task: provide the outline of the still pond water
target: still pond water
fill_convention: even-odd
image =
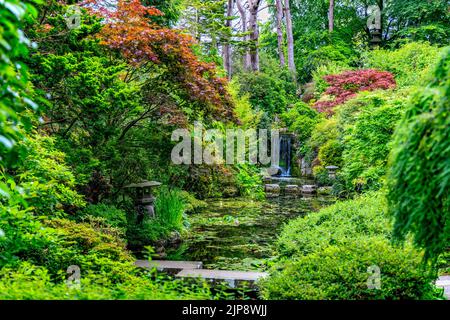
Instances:
[[[333,202],[333,198],[325,196],[306,196],[294,198],[281,197],[259,201],[238,198],[207,200],[208,206],[189,216],[191,224],[188,238],[184,242],[179,249],[171,254],[173,260],[203,261],[205,268],[211,269],[234,270],[263,270],[265,266],[264,261],[273,255],[273,245],[284,224],[294,218],[315,212]]]

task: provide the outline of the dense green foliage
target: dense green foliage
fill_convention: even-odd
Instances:
[[[32,2],[24,2],[13,0],[7,0],[0,7],[0,76],[0,163],[1,169],[4,169],[4,165],[13,165],[21,151],[16,149],[12,150],[16,142],[22,138],[20,127],[24,126],[26,129],[30,129],[31,125],[30,116],[23,116],[24,110],[36,110],[38,105],[30,99],[27,67],[22,63],[21,58],[28,53],[28,46],[31,44],[29,39],[23,36],[23,19],[28,14],[36,16],[37,12],[31,4]],[[0,189],[7,192],[3,186]]]
[[[256,73],[252,73],[244,72],[237,74],[237,80],[240,84],[240,95],[248,95],[251,104],[255,110],[259,110],[265,112],[271,119],[275,114],[279,114],[286,110],[286,107],[298,100],[296,96],[296,87],[292,80],[292,78],[288,71],[276,65],[276,63],[271,59],[267,58],[262,68],[262,72]]]
[[[392,231],[383,194],[370,193],[365,196],[354,200],[338,203],[306,217],[296,219],[286,225],[277,243],[278,260],[272,268],[272,276],[262,282],[262,292],[265,298],[275,299],[432,299],[440,295],[432,284],[435,275],[423,269],[421,253],[408,244],[402,247],[393,246],[390,242]],[[380,267],[381,287],[376,290],[368,287],[370,274],[367,269],[372,266]]]
[[[162,190],[156,205],[158,215],[152,222],[136,223],[134,209],[125,203],[119,203],[116,196],[107,198],[115,184],[114,179],[105,180],[105,170],[127,170],[131,175],[119,184],[135,179],[137,170],[111,165],[123,161],[122,136],[135,124],[132,119],[149,111],[142,104],[140,87],[124,80],[126,65],[124,61],[107,53],[94,37],[101,26],[98,20],[84,12],[81,18],[82,22],[80,29],[67,30],[64,19],[66,5],[54,1],[41,15],[39,21],[35,20],[36,12],[29,4],[9,1],[0,5],[2,45],[2,111],[1,184],[0,221],[0,285],[3,299],[210,299],[216,297],[205,284],[189,285],[137,269],[133,264],[135,259],[127,249],[129,230],[144,225],[151,225],[151,233],[143,234],[146,244],[167,236],[174,230],[180,231],[184,226],[184,203],[179,194]],[[38,108],[28,97],[26,91],[30,89],[26,67],[17,60],[27,53],[26,45],[31,43],[22,34],[20,21],[28,11],[33,14],[28,16],[28,33],[40,46],[33,45],[33,54],[27,58],[35,88],[34,94],[41,103],[42,118],[36,120],[29,110]],[[75,288],[66,285],[67,267],[77,265],[81,271],[81,287]],[[130,157],[130,161],[145,165],[141,171],[147,171],[149,164]]]
[[[402,240],[411,231],[414,235],[415,243],[426,250],[427,258],[436,259],[439,254],[449,249],[450,239],[450,107],[449,99],[450,95],[450,50],[446,49],[428,86],[417,93],[412,99],[396,136],[395,147],[392,154],[389,186],[390,190],[389,197],[392,213],[395,217],[395,235]]]
[[[95,0],[85,2],[5,0],[0,3],[0,299],[221,299],[237,297],[201,282],[193,284],[134,267],[135,258],[183,258],[183,240],[192,230],[189,219],[222,226],[250,232],[264,219],[254,212],[256,200],[265,201],[262,164],[174,164],[171,159],[172,133],[175,129],[192,129],[196,120],[224,135],[227,129],[278,129],[292,134],[292,173],[300,175],[306,164],[318,186],[332,186],[332,195],[350,199],[289,222],[275,244],[275,256],[264,263],[244,257],[231,257],[232,265],[240,269],[270,266],[271,277],[261,283],[262,298],[285,299],[432,299],[442,297],[433,284],[438,270],[449,273],[450,213],[449,59],[450,19],[447,0],[421,1],[390,0],[384,8],[380,43],[377,48],[367,27],[368,7],[384,1],[335,1],[334,21],[329,21],[329,2],[321,0],[290,0],[291,9],[282,14],[287,25],[277,23],[273,1],[269,1],[269,21],[251,21],[260,8],[230,8],[236,1],[214,0],[118,0],[109,11]],[[218,218],[190,217],[209,204],[203,198],[241,197],[251,219],[227,214]],[[163,185],[153,189],[155,216],[147,215],[139,204],[139,193],[124,186],[146,180],[157,180]],[[381,268],[381,290],[367,288],[368,267],[375,265]],[[303,214],[303,209],[277,206],[276,202],[260,204],[289,217]],[[67,284],[68,266],[80,267],[81,285]],[[242,246],[258,254],[270,247],[260,248],[260,234],[252,235],[252,242]],[[287,16],[292,17],[292,39],[283,40],[288,31]],[[339,166],[336,178],[329,176],[326,166]],[[442,53],[444,57],[430,76]],[[403,247],[393,243],[402,239]]]
[[[411,43],[393,51],[375,50],[367,54],[364,60],[365,66],[371,68],[378,68],[391,71],[396,77],[400,87],[387,90],[379,90],[371,92],[360,92],[355,97],[344,103],[334,107],[335,114],[319,122],[312,131],[304,156],[310,159],[315,159],[313,163],[314,171],[319,179],[326,166],[335,165],[340,167],[339,177],[334,184],[334,192],[341,196],[347,196],[355,192],[361,192],[380,189],[383,185],[386,173],[388,156],[391,149],[391,141],[394,133],[406,109],[409,97],[424,80],[432,67],[438,55],[441,50],[428,44],[420,43]]]
[[[414,42],[403,45],[398,49],[393,51],[380,49],[373,51],[365,57],[364,64],[368,67],[391,72],[395,75],[395,79],[399,86],[408,86],[416,84],[421,84],[426,78],[438,59],[440,54],[440,49],[425,42]]]

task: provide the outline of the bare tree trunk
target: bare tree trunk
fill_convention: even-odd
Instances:
[[[259,49],[258,51],[259,39],[258,14],[260,4],[262,0],[249,0],[249,10],[250,14],[249,25],[249,29],[251,32],[250,36],[251,46],[250,51],[251,67],[252,71],[259,71]]]
[[[333,32],[334,28],[334,0],[330,0],[328,16],[329,20],[329,31],[330,33]]]
[[[283,47],[283,32],[282,28],[283,16],[283,7],[282,0],[276,0],[276,20],[277,26],[276,24],[277,31],[278,47],[280,63],[280,64],[283,68],[286,64],[285,59]]]
[[[243,34],[247,33],[247,15],[246,11],[241,2],[241,0],[237,0],[237,7],[240,13],[241,18],[242,30]],[[246,70],[250,70],[251,68],[251,62],[249,50],[246,48],[245,50],[243,62],[245,71]],[[247,34],[245,37],[244,35],[244,41],[247,41],[249,38]]]
[[[231,80],[232,72],[231,50],[231,46],[229,42],[232,39],[225,39],[226,42],[224,43],[223,48],[223,59],[224,67],[225,69],[229,80]],[[225,27],[228,29],[232,28],[231,27],[231,19],[233,11],[234,4],[234,0],[228,0],[227,6],[227,10],[226,14],[227,18],[225,23]]]
[[[296,69],[294,59],[294,44],[293,33],[292,20],[289,0],[285,0],[285,8],[286,28],[287,37],[288,59],[288,67],[290,71],[294,74],[296,73]]]

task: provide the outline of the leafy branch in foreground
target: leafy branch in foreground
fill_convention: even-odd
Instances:
[[[426,250],[425,259],[434,260],[450,246],[450,106],[449,102],[450,92],[450,49],[447,48],[442,59],[436,68],[432,82],[425,89],[415,96],[397,134],[396,145],[391,156],[392,167],[390,171],[390,180],[388,197],[391,211],[395,218],[394,234],[397,239],[404,240],[409,232],[413,233],[416,245]]]

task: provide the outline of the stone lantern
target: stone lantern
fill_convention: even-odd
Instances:
[[[375,48],[379,47],[379,46],[382,42],[382,34],[381,30],[377,29],[373,29],[375,30],[371,30],[370,35],[371,33],[370,46],[371,48]]]
[[[155,198],[152,193],[152,189],[162,184],[160,182],[143,180],[141,183],[134,184],[130,184],[124,188],[137,190],[135,192],[135,207],[138,214],[142,218],[146,215],[152,218],[155,217],[155,213],[154,204]]]
[[[336,172],[338,168],[339,170],[339,167],[335,166],[327,166],[326,168],[328,171],[328,175],[330,179],[335,179],[336,177]]]

